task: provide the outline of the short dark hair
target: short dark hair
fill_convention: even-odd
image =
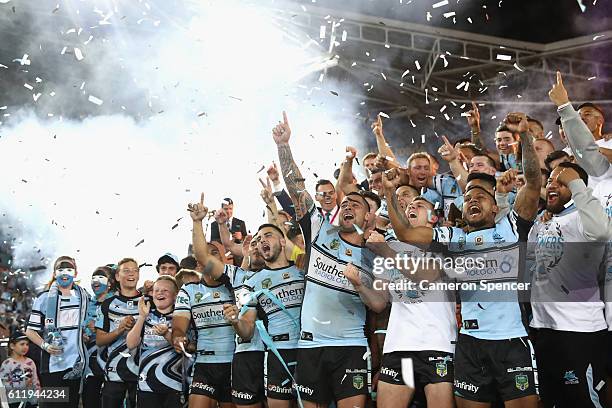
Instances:
[[[566,152],[562,150],[556,150],[547,155],[547,156],[544,161],[547,170],[550,172],[554,169],[551,168],[551,163],[556,160],[563,158],[570,158],[570,155]]]
[[[222,205],[232,205],[234,204],[232,199],[227,197],[223,199]]]
[[[334,184],[329,180],[325,179],[319,179],[316,184],[315,187],[315,191],[317,191],[320,186],[324,185],[328,185],[328,184],[335,188]]]
[[[376,167],[369,171],[369,177],[370,177],[375,174],[379,173],[384,172],[384,169],[377,167]]]
[[[281,237],[285,238],[285,233],[277,226],[273,224],[269,223],[265,223],[261,225],[260,225],[258,229],[258,233],[259,232],[264,228],[271,228],[277,231],[281,236]]]
[[[347,198],[350,196],[357,196],[361,198],[365,204],[367,208],[367,209],[369,213],[371,209],[369,204],[365,198],[361,193],[357,192],[350,192],[344,196]]]
[[[588,186],[588,175],[587,173],[582,167],[575,163],[569,162],[562,162],[564,163],[560,163],[557,167],[570,168],[574,169],[578,174],[583,181],[586,186]]]
[[[196,258],[192,255],[189,255],[181,260],[179,266],[181,267],[178,269],[190,269],[195,270],[197,266],[197,262]]]
[[[496,164],[494,160],[488,155],[483,153],[478,153],[480,154],[476,154],[472,157],[484,157],[486,158],[488,163],[491,167],[496,168]]]
[[[364,190],[360,190],[359,192],[364,198],[368,198],[372,200],[376,203],[377,209],[378,210],[381,206],[382,203],[380,197],[376,194],[371,191]]]
[[[470,173],[467,178],[467,182],[465,183],[468,183],[473,180],[481,180],[486,182],[492,185],[494,189],[497,183],[495,176],[484,173],[480,173],[476,172],[474,173]]]
[[[498,126],[495,131],[495,133],[502,132],[508,132],[514,135],[518,134],[517,133],[508,128],[507,124],[503,122],[501,122]]]
[[[458,144],[468,143],[472,143],[471,139],[467,138],[461,138],[453,143],[453,146],[456,147],[457,147]]]
[[[540,171],[542,176],[543,175],[547,177],[546,178],[550,177],[550,173],[552,173],[546,169],[542,169],[541,167]]]
[[[458,147],[461,148],[465,148],[469,150],[473,153],[474,156],[479,155],[483,155],[484,153],[485,152],[474,144],[470,142],[470,143],[463,144]]]
[[[532,122],[538,124],[543,130],[544,128],[542,122],[535,118],[528,116],[527,115],[527,120],[528,122]]]

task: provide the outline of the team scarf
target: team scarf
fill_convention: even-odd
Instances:
[[[53,282],[50,287],[47,298],[47,307],[45,317],[45,323],[44,330],[46,339],[47,337],[60,334],[56,324],[58,314],[60,305],[60,294],[57,282]],[[83,373],[88,363],[85,353],[85,347],[83,343],[83,325],[79,325],[78,332],[78,348],[79,356],[72,370],[65,374],[63,378],[68,380],[77,379],[81,380],[80,388],[82,391],[83,381]],[[86,316],[89,303],[88,299],[89,297],[86,290],[74,283],[72,289],[74,289],[79,299],[79,322],[84,321]]]

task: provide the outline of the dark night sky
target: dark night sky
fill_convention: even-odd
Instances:
[[[544,43],[553,42],[612,29],[612,0],[596,0],[595,6],[592,0],[582,0],[587,10],[582,14],[577,0],[501,0],[486,1],[462,0],[450,0],[448,5],[433,9],[432,5],[439,0],[414,0],[408,5],[408,0],[404,0],[401,6],[398,0],[317,0],[315,5],[321,7],[353,11],[357,10],[361,13],[398,20],[447,28],[525,41]],[[457,13],[456,24],[450,19],[443,18],[442,14],[453,10]],[[430,11],[433,18],[427,23],[425,11]],[[305,5],[314,5],[310,0],[299,0]],[[473,20],[471,25],[467,20],[468,16]],[[489,16],[488,22],[485,13]]]

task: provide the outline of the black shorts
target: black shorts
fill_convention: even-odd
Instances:
[[[479,339],[461,333],[456,344],[454,367],[455,367],[454,390],[455,395],[467,400],[481,402],[493,402],[497,394],[505,401],[537,394],[537,372],[530,340],[526,337],[503,340],[487,340]]]
[[[266,394],[268,398],[282,400],[292,400],[296,398],[291,378],[277,356],[273,352],[268,351],[267,355],[265,373],[266,371]],[[294,375],[296,365],[297,349],[280,349],[278,351],[292,375]]]
[[[193,378],[190,388],[190,394],[203,395],[220,402],[231,402],[231,363],[195,363]]]
[[[352,396],[369,394],[371,383],[369,358],[363,359],[369,349],[363,346],[330,346],[328,347],[306,348],[298,349],[296,377],[297,387],[303,400],[321,403],[326,403],[333,400],[338,401]]]
[[[558,331],[547,329],[537,329],[532,332],[537,359],[541,390],[541,397],[545,407],[595,407],[605,405],[605,395],[606,389],[605,380],[606,373],[605,368],[608,342],[607,338],[608,334],[605,330],[590,333]]]
[[[231,374],[232,396],[232,403],[239,405],[251,405],[263,401],[264,397],[264,381],[263,377],[265,352],[261,351],[248,351],[244,352],[235,353],[233,357]]]
[[[405,385],[402,375],[414,375],[414,383],[422,385],[432,384],[446,382],[452,383],[454,374],[453,357],[452,353],[436,351],[399,351],[385,354],[384,353],[379,374],[379,381],[396,385]],[[402,373],[402,359],[407,358],[412,359],[413,365],[413,374]]]
[[[606,368],[608,377],[612,377],[612,331],[608,331],[607,336],[608,341],[607,350],[607,366]]]

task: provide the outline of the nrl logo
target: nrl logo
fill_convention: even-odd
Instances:
[[[333,239],[330,244],[330,248],[333,250],[335,250],[339,249],[340,245],[340,243],[338,239]]]
[[[528,377],[527,375],[522,374],[520,375],[516,375],[515,378],[515,384],[517,389],[521,391],[525,391],[529,386]]]
[[[269,278],[267,278],[263,280],[261,284],[262,286],[262,288],[267,289],[271,287],[272,285],[272,280]]]
[[[362,375],[355,375],[353,378],[353,385],[355,389],[362,389],[364,385],[364,379]]]
[[[196,292],[196,293],[194,297],[196,302],[200,302],[201,301],[203,297],[203,293],[199,292]]]
[[[447,368],[447,364],[444,362],[439,362],[441,363],[436,363],[436,374],[442,377],[446,376],[448,372]]]

